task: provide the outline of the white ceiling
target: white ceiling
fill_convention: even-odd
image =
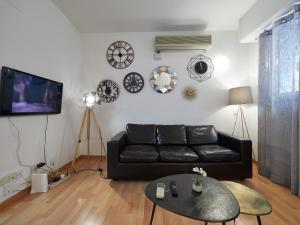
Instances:
[[[72,22],[81,32],[88,33],[117,32],[139,32],[162,31],[197,31],[234,30],[238,29],[238,21],[251,7],[257,0],[52,0],[57,6]]]

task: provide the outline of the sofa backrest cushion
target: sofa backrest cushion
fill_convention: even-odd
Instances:
[[[218,141],[217,133],[215,127],[211,125],[207,125],[205,126],[186,126],[187,138],[188,144],[192,145],[211,144],[216,144]]]
[[[152,124],[127,124],[126,130],[127,132],[127,143],[130,144],[149,144],[156,145],[156,126]]]
[[[187,145],[186,130],[184,125],[157,125],[157,144],[160,145]]]

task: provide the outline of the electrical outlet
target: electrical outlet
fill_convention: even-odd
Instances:
[[[10,175],[9,178],[10,182],[11,182],[17,179],[18,176],[17,173],[14,173]]]
[[[19,188],[19,184],[15,181],[9,183],[5,185],[4,184],[3,191],[3,196],[6,197],[11,195],[16,192]]]
[[[23,171],[21,170],[19,170],[15,172],[1,178],[0,179],[0,186],[6,185],[7,184],[13,181],[17,180],[18,177],[22,175]]]
[[[0,181],[0,186],[2,186],[10,182],[10,180],[9,176],[5,176],[1,178]]]

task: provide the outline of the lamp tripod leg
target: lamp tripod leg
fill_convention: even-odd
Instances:
[[[242,118],[246,131],[248,139],[250,140],[250,137],[247,125],[245,118],[244,113],[241,107],[241,112]]]
[[[235,120],[234,127],[232,133],[233,136],[236,128],[236,126],[239,114],[240,107],[239,109],[238,107],[238,111],[237,111]]]
[[[102,148],[105,150],[106,153],[106,150],[103,140],[101,129],[96,117],[94,112],[92,111],[91,111],[94,122],[99,133],[100,140]]]
[[[240,110],[241,114],[240,112],[241,115],[240,116],[242,128],[242,136],[244,139],[245,135],[244,126],[243,113],[241,105],[239,105]]]
[[[106,150],[103,140],[101,129],[96,117],[94,111],[91,111],[92,117],[94,121],[94,122],[99,134],[100,140],[101,144],[100,142],[101,147],[100,150],[101,160],[102,162],[103,152],[104,149],[104,155],[106,159]]]
[[[88,108],[87,119],[87,146],[88,160],[90,156],[90,122],[91,110],[92,109]]]
[[[78,138],[78,142],[77,143],[75,152],[71,167],[73,170],[74,172],[75,168],[75,162],[79,152],[79,147],[81,142],[82,136],[84,130],[84,126],[86,122],[87,117],[88,109],[85,109],[84,115],[83,118],[81,125],[79,134]]]
[[[241,113],[243,122],[246,129],[247,136],[250,141],[250,137],[249,132],[245,118],[244,112],[243,111],[241,107]],[[254,154],[253,149],[252,150],[252,157],[255,161],[256,159],[256,158]]]

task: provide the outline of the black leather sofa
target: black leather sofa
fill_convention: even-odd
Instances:
[[[187,173],[192,173],[192,167],[199,166],[207,170],[208,176],[220,179],[243,179],[252,177],[252,144],[250,140],[244,140],[215,130],[214,126],[194,126],[174,125],[128,124],[125,131],[119,133],[109,140],[107,144],[107,178],[114,179],[148,180],[174,174]]]

